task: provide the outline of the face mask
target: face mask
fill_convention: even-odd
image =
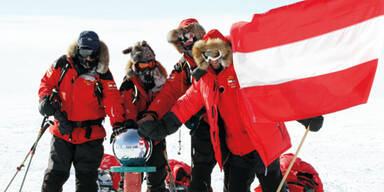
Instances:
[[[91,69],[97,66],[98,60],[97,51],[91,50],[93,49],[85,48],[78,48],[78,52],[77,57],[79,61],[79,63],[83,68],[87,69]]]
[[[184,48],[184,49],[188,50],[192,50],[193,45],[196,40],[197,40],[195,36],[192,32],[188,32],[188,33],[183,34],[179,36],[179,40],[181,41]]]
[[[138,71],[139,77],[143,83],[146,90],[152,89],[155,85],[154,78],[152,73],[153,71],[151,69],[147,68],[147,69],[139,71],[139,73]]]

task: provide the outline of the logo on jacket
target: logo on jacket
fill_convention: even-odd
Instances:
[[[107,82],[107,85],[108,89],[117,89],[117,85],[113,82]]]
[[[175,73],[171,73],[168,79],[168,81],[173,81],[175,78],[176,74]]]
[[[234,88],[237,87],[237,84],[234,76],[228,76],[227,79],[227,83],[228,87]]]

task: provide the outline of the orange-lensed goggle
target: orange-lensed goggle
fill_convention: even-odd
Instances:
[[[141,70],[148,68],[152,69],[153,68],[155,67],[156,63],[155,61],[148,61],[150,62],[142,63],[140,62],[136,64],[137,68]]]

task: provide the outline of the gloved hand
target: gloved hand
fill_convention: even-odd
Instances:
[[[184,125],[188,128],[192,130],[196,128],[199,124],[200,120],[201,119],[196,116],[194,114],[189,120],[184,123]]]
[[[114,123],[113,127],[113,131],[110,138],[110,143],[112,143],[115,139],[115,137],[124,132],[128,129],[137,129],[138,126],[137,125],[135,121],[131,119],[130,119],[123,122],[118,122]]]
[[[72,131],[73,131],[73,127],[70,121],[68,120],[67,115],[66,113],[59,110],[58,110],[54,113],[54,117],[59,123],[59,133],[63,135],[71,135]]]
[[[315,132],[319,131],[323,124],[324,119],[323,116],[316,116],[318,117],[306,118],[308,119],[296,120],[307,128],[310,123],[310,131]]]
[[[139,124],[138,132],[139,136],[146,138],[149,138],[156,141],[160,141],[164,139],[166,136],[171,134],[177,131],[178,128],[182,125],[181,123],[175,114],[171,112],[167,112],[161,120],[147,121],[146,121],[141,124]]]
[[[51,100],[50,101],[49,96],[44,96],[41,101],[38,108],[39,108],[39,112],[44,116],[50,116],[54,115],[54,114],[59,108],[59,103],[57,101]]]

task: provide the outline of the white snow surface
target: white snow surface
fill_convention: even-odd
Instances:
[[[122,80],[128,56],[122,55],[121,51],[136,42],[143,39],[147,40],[156,53],[157,59],[164,64],[169,73],[180,56],[170,44],[166,42],[166,35],[171,29],[175,28],[181,19],[177,18],[163,21],[142,21],[138,23],[134,21],[94,21],[88,22],[68,20],[60,18],[33,18],[23,19],[11,17],[0,20],[0,48],[2,72],[0,76],[0,155],[0,190],[4,190],[6,186],[30,149],[37,136],[43,118],[38,112],[38,91],[40,80],[46,70],[53,61],[65,52],[70,43],[74,41],[82,30],[91,29],[99,33],[100,38],[106,42],[110,49],[111,59],[110,68],[119,87]],[[384,102],[384,80],[383,63],[380,62],[370,97],[368,103],[335,113],[325,115],[324,127],[318,132],[309,134],[298,156],[311,164],[318,171],[326,192],[379,192],[384,190],[384,180],[382,176],[384,168],[384,131],[382,123]],[[40,191],[44,172],[47,165],[51,134],[47,131],[40,141],[26,180],[23,191],[28,192]],[[167,138],[168,158],[180,160],[190,164],[190,137],[187,130],[184,126],[181,130],[181,155],[177,155],[179,148],[179,131]],[[242,20],[249,20],[251,16],[234,18],[233,17],[214,22],[213,18],[198,18],[206,29],[217,28],[228,35],[230,23]],[[294,153],[304,133],[304,127],[296,122],[286,122],[293,146],[288,152]],[[216,165],[212,175],[212,185],[214,191],[222,191],[223,183],[223,174]],[[24,167],[19,173],[8,191],[18,191],[26,168]],[[74,171],[71,169],[71,175],[64,187],[64,191],[74,191],[75,185]],[[112,154],[111,146],[108,139],[104,143],[106,153]],[[112,133],[108,118],[105,124],[108,136]],[[146,30],[146,24],[150,24],[152,29],[157,29],[156,33]],[[259,185],[256,178],[251,188]]]

